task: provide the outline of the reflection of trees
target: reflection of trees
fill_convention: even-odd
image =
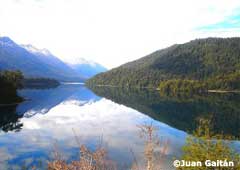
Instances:
[[[19,118],[21,118],[22,117],[17,114],[16,113],[16,104],[15,106],[11,105],[13,106],[8,106],[0,107],[0,129],[5,132],[14,131],[20,131],[23,125],[23,124],[19,122]]]
[[[49,89],[58,87],[60,84],[57,80],[48,78],[25,78],[24,80],[23,78],[22,85],[23,83],[23,88],[32,89]]]
[[[113,101],[117,103],[122,104],[135,109],[157,120],[165,123],[169,125],[178,129],[190,132],[192,132],[195,128],[196,130],[197,122],[200,118],[208,118],[213,126],[215,133],[223,133],[238,136],[238,132],[240,131],[240,106],[239,108],[240,100],[240,95],[234,94],[211,94],[200,96],[188,96],[184,95],[172,96],[167,96],[160,94],[156,91],[144,89],[128,89],[105,87],[90,87],[97,95],[104,97]]]

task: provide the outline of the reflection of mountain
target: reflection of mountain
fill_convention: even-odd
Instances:
[[[19,131],[23,125],[23,124],[19,122],[19,118],[22,116],[17,115],[16,112],[16,106],[3,106],[5,107],[0,107],[0,130],[5,131],[3,132],[14,131]]]
[[[197,120],[200,118],[209,118],[213,127],[216,133],[220,133],[231,134],[237,136],[239,135],[240,127],[239,120],[240,122],[240,110],[239,106],[240,102],[240,95],[228,94],[221,95],[217,94],[205,96],[185,97],[171,97],[161,96],[158,92],[154,91],[144,90],[143,89],[139,90],[136,89],[130,90],[118,88],[102,87],[92,87],[93,91],[98,95],[109,99],[117,103],[122,104],[135,109],[141,112],[146,114],[155,119],[168,124],[178,129],[190,132],[196,128],[197,124]]]
[[[95,96],[92,92],[83,86],[81,85],[62,85],[54,89],[26,89],[19,91],[20,95],[27,99],[28,100],[23,103],[17,106],[17,113],[20,114],[24,114],[24,117],[30,117],[36,114],[43,114],[47,113],[50,109],[63,102],[66,102],[75,101],[75,104],[83,103],[81,104],[87,103],[93,100],[95,101],[99,99],[99,97]]]

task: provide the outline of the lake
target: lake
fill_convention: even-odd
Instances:
[[[79,143],[84,144],[91,149],[95,148],[101,143],[107,150],[110,158],[120,167],[126,167],[130,166],[135,158],[139,159],[141,164],[143,164],[144,146],[144,140],[140,137],[138,125],[151,124],[157,128],[156,134],[163,140],[169,141],[165,159],[163,164],[164,170],[173,170],[172,160],[181,155],[181,148],[185,142],[186,136],[196,129],[198,120],[202,118],[206,118],[210,120],[215,133],[222,133],[235,136],[239,136],[240,128],[240,95],[236,94],[209,94],[201,96],[168,96],[162,95],[157,91],[142,89],[126,89],[110,87],[94,87],[90,89],[80,84],[65,84],[53,89],[25,89],[19,91],[19,95],[27,100],[16,106],[0,107],[0,162],[1,170],[10,169],[20,169],[23,167],[30,167],[34,165],[42,169],[46,169],[46,162],[53,160],[53,154],[56,148],[61,154],[63,158],[69,161],[78,159],[79,155]]]

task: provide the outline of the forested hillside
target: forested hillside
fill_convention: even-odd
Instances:
[[[238,89],[240,81],[239,75],[240,69],[240,38],[208,38],[206,39],[199,39],[191,41],[187,43],[174,45],[168,48],[157,51],[140,59],[128,63],[104,73],[98,74],[87,82],[88,85],[94,84],[103,85],[110,85],[138,87],[145,87],[158,88],[161,82],[164,82],[168,80],[177,80],[179,79],[188,81],[190,80],[203,82],[210,86],[207,88],[232,89]]]

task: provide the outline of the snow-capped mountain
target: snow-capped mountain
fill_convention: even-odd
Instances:
[[[89,78],[96,75],[96,74],[107,71],[107,69],[101,65],[93,61],[82,58],[73,58],[70,60],[65,62],[69,65],[69,66],[80,74],[81,74],[85,76],[87,77],[85,78]]]
[[[47,56],[48,55],[52,55],[50,51],[49,50],[44,48],[45,49],[39,49],[35,47],[30,44],[24,45],[25,44],[20,45],[28,51],[35,54],[41,54]]]
[[[40,50],[30,45],[21,46],[16,43],[8,37],[0,37],[0,70],[18,70],[22,71],[25,77],[41,77],[52,78],[56,79],[60,81],[84,81],[84,76],[80,74],[62,61],[53,55],[47,50]]]
[[[61,68],[66,68],[65,64],[66,64],[77,73],[85,78],[89,78],[99,73],[104,72],[107,70],[106,68],[99,64],[93,61],[85,59],[86,58],[70,58],[68,62],[59,62],[59,59],[52,54],[51,53],[49,50],[45,49],[39,49],[29,44],[27,45],[23,45],[21,46],[30,52],[38,56],[40,56],[39,60],[47,61],[44,59],[48,58],[46,65],[47,64],[51,64],[56,66],[57,65]]]
[[[40,60],[47,65],[54,68],[54,67],[58,69],[59,70],[64,70],[74,75],[75,74],[81,75],[81,77],[85,77],[85,76],[80,74],[65,63],[62,61],[57,57],[52,54],[49,50],[45,49],[39,49],[31,45],[20,45],[24,48],[29,52],[33,54]]]
[[[19,45],[12,40],[8,37],[0,37],[0,70],[18,70],[22,71],[25,77],[41,77],[52,78],[56,79],[60,81],[76,81],[81,82],[101,72],[106,71],[106,68],[92,61],[87,60],[82,58],[71,58],[71,61],[67,63],[64,62],[57,57],[52,54],[49,50],[45,49],[39,49],[30,44],[26,45]]]
[[[70,60],[69,58],[67,62],[66,60],[66,63],[74,65],[75,64],[88,64],[92,66],[94,66],[98,63],[94,63],[96,62],[89,60],[84,59],[86,58],[71,58]]]

